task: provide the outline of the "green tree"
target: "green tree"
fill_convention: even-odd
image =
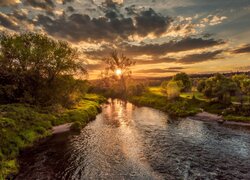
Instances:
[[[237,84],[229,78],[228,78],[221,74],[216,74],[216,75],[212,77],[207,79],[205,83],[206,83],[205,87],[203,91],[206,96],[210,98],[216,98],[221,102],[227,104],[227,103],[231,103],[231,96],[236,94],[236,93],[238,90]]]
[[[197,89],[200,93],[201,92],[205,89],[206,85],[206,84],[205,80],[199,80],[197,87]]]
[[[177,81],[181,81],[182,83],[182,87],[180,87],[181,92],[186,92],[191,90],[192,85],[191,81],[189,77],[186,73],[182,72],[181,73],[177,73],[172,79],[172,80]],[[181,85],[180,83],[179,85]]]
[[[30,103],[44,103],[43,94],[47,94],[46,99],[54,99],[55,96],[59,94],[65,94],[66,88],[63,86],[54,86],[60,82],[64,83],[63,78],[68,82],[70,76],[80,76],[86,73],[83,62],[79,59],[79,53],[77,49],[71,47],[67,42],[61,41],[57,41],[42,34],[30,33],[23,34],[16,34],[12,35],[6,34],[1,34],[0,45],[1,46],[0,53],[0,99],[8,102],[19,101],[24,101]],[[74,77],[70,79],[74,82]],[[57,88],[61,88],[56,90],[53,88]],[[58,93],[59,90],[62,93]]]
[[[233,76],[232,75],[232,80],[236,83],[239,89],[239,90],[236,94],[236,95],[240,101],[241,105],[242,106],[243,106],[244,100],[243,95],[248,95],[249,93],[248,89],[249,91],[250,89],[246,86],[248,86],[247,83],[248,85],[247,81],[249,80],[250,82],[250,80],[249,76],[243,73],[241,74],[237,74]]]
[[[247,95],[248,102],[250,102],[250,78],[246,78],[248,79],[244,79],[242,83],[242,92],[246,95]]]
[[[167,94],[167,86],[169,82],[170,81],[163,81],[161,84],[161,89],[162,93]]]
[[[168,82],[167,87],[167,93],[168,99],[175,99],[179,97],[181,88],[180,87],[180,82],[172,80]]]

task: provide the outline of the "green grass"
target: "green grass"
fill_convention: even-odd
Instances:
[[[187,99],[192,99],[193,97],[194,95],[195,97],[195,98],[201,101],[205,101],[208,102],[209,100],[208,98],[204,96],[204,94],[197,91],[194,91],[190,92],[184,92],[180,94],[180,97]],[[166,96],[166,93],[165,95],[164,90],[160,87],[162,86],[155,86],[153,87],[149,87],[148,89],[151,94],[162,96]]]
[[[153,94],[162,96],[166,96],[164,93],[163,89],[159,86],[154,86],[156,87],[150,87],[148,88],[149,92]]]
[[[235,109],[235,104],[229,105],[224,104],[211,100],[213,99],[206,98],[202,93],[195,91],[193,92],[181,93],[179,98],[175,100],[169,101],[166,95],[160,86],[156,87],[149,87],[147,92],[140,96],[135,96],[129,97],[130,101],[138,105],[148,106],[167,112],[170,116],[183,117],[196,114],[198,112],[202,109],[208,112],[216,114],[223,115],[225,120],[231,121],[246,122],[250,122],[250,117],[247,116],[247,112],[249,112],[249,108],[246,104],[238,111],[227,110],[231,108]],[[236,97],[232,97],[232,101],[236,101],[237,99]],[[244,100],[246,100],[250,97],[244,97]]]
[[[201,111],[198,105],[199,103],[197,100],[193,99],[180,98],[171,101],[167,99],[167,95],[161,94],[159,88],[153,87],[155,88],[149,88],[149,91],[145,93],[140,96],[133,96],[129,98],[130,101],[138,105],[140,105],[152,107],[163,111],[168,113],[171,116],[179,117],[183,117],[196,114],[196,113]]]
[[[27,105],[19,104],[9,104],[7,105],[0,105],[0,140],[1,138],[0,145],[1,162],[0,169],[0,179],[4,177],[11,172],[16,172],[17,166],[15,159],[18,154],[20,150],[31,145],[36,140],[44,137],[49,135],[50,133],[49,129],[52,127],[51,120],[56,117],[52,115],[40,113],[36,108]]]
[[[244,122],[250,123],[250,117],[241,116],[237,116],[229,115],[224,117],[223,116],[224,120],[229,121]]]
[[[100,103],[106,100],[102,97],[97,95],[91,94],[87,94],[82,100],[70,109],[63,109],[59,112],[55,111],[51,112],[46,108],[40,108],[23,104],[14,104],[0,105],[0,172],[0,180],[5,178],[8,174],[17,172],[18,166],[15,160],[19,153],[21,149],[31,146],[34,142],[51,134],[51,130],[52,126],[72,122],[80,123],[81,127],[85,125],[92,119],[96,116],[100,110]]]
[[[249,104],[250,102],[250,96],[243,95],[245,96],[241,97],[243,98],[243,103]],[[236,96],[232,96],[234,97],[231,97],[231,101],[235,103],[240,103],[240,98]]]
[[[194,92],[190,92],[182,93],[181,92],[180,97],[188,99],[192,99],[193,97],[193,96],[198,100],[202,101],[209,102],[209,99],[204,96],[204,94],[196,91]]]

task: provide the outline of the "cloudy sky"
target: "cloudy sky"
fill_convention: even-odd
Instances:
[[[159,76],[169,76],[181,71],[189,73],[203,73],[245,70],[250,70],[250,0],[105,0],[0,0],[0,31],[5,32],[24,32],[28,31],[45,33],[54,38],[68,41],[74,46],[78,47],[82,54],[82,59],[86,61],[90,78],[97,78],[104,66],[101,60],[114,49],[121,51],[131,58],[136,60],[136,65],[133,69],[133,75],[138,76],[156,77]]]

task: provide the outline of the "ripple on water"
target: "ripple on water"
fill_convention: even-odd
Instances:
[[[117,100],[113,100],[109,105],[105,105],[101,114],[97,116],[96,120],[90,123],[77,135],[68,133],[56,135],[38,146],[24,152],[20,158],[21,170],[16,179],[106,179],[228,179],[250,179],[250,132],[226,127],[216,124],[185,119],[181,120],[170,120],[166,114],[154,109],[143,107],[139,108],[123,101]]]

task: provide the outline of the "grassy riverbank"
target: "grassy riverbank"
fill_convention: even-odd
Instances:
[[[104,102],[105,98],[97,95],[91,94],[87,94],[81,101],[74,106],[69,109],[67,109],[60,107],[50,107],[44,108],[22,104],[12,104],[0,105],[0,171],[0,180],[5,178],[8,174],[12,173],[16,173],[18,170],[18,165],[16,161],[16,157],[18,156],[20,150],[30,146],[37,140],[45,137],[50,135],[52,126],[58,125],[70,122],[75,122],[79,123],[83,126],[96,116],[100,110],[100,103]]]
[[[138,105],[148,106],[154,108],[167,112],[170,116],[179,117],[184,117],[194,115],[199,112],[201,112],[201,109],[208,112],[220,115],[222,115],[225,121],[246,122],[250,123],[250,118],[245,115],[249,108],[245,104],[241,111],[239,114],[239,110],[234,110],[238,107],[233,104],[229,105],[225,105],[217,102],[213,102],[212,100],[207,98],[202,94],[198,92],[182,93],[181,92],[180,97],[174,100],[168,100],[167,96],[162,92],[161,87],[149,87],[146,92],[139,96],[133,96],[129,97],[130,101]]]
[[[193,115],[199,112],[200,112],[200,107],[198,106],[199,100],[195,99],[187,99],[180,97],[174,100],[168,100],[166,96],[157,91],[156,91],[154,87],[152,92],[150,89],[146,92],[140,96],[133,96],[128,99],[135,104],[140,105],[147,106],[161,110],[168,113],[170,116],[183,117]]]

